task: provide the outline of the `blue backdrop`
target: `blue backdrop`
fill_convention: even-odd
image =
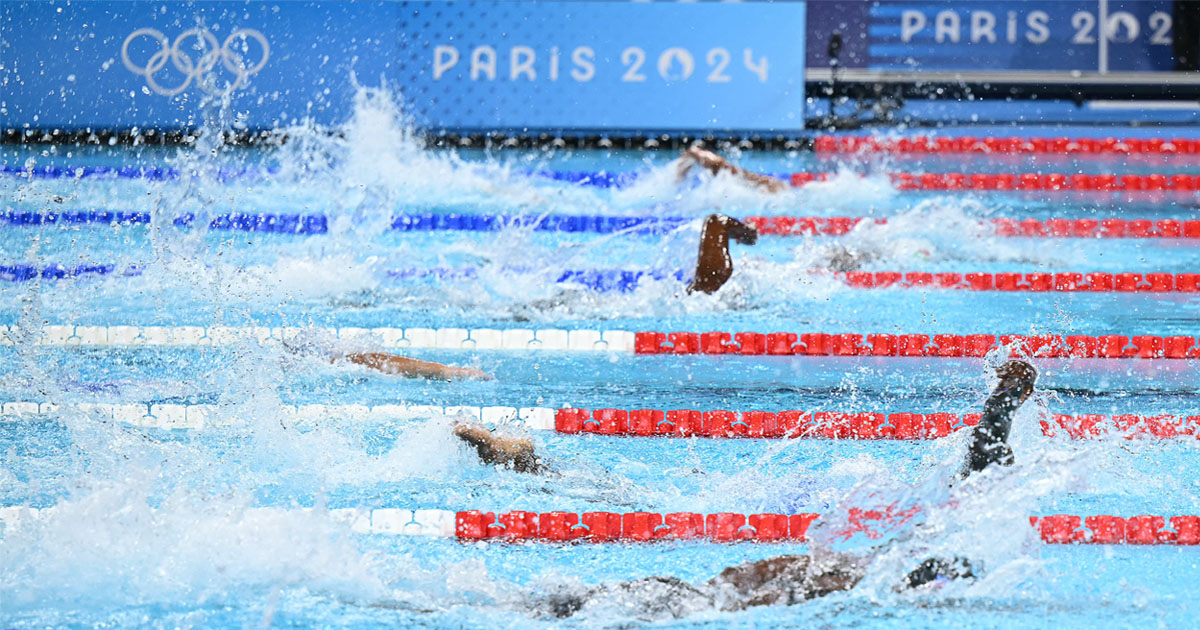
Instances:
[[[1172,71],[1174,66],[1172,42],[1176,32],[1170,0],[1110,0],[1103,4],[1097,0],[972,0],[947,1],[893,0],[864,1],[826,0],[809,3],[810,42],[807,56],[809,67],[828,67],[828,35],[836,30],[843,33],[842,65],[850,67],[916,72],[938,70],[991,71],[1009,70],[1101,72],[1101,46],[1107,55],[1107,71]]]
[[[386,81],[403,92],[407,110],[423,127],[461,131],[542,131],[573,130],[787,132],[803,129],[805,3],[475,2],[90,2],[8,1],[1,4],[5,128],[176,128],[196,125],[205,96],[225,96],[240,125],[254,129],[276,127],[308,116],[326,125],[348,117],[355,82],[372,87]]]

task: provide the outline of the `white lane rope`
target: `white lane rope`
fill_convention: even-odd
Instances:
[[[347,525],[355,534],[370,534],[439,537],[456,537],[456,513],[448,510],[415,510],[391,508],[335,508],[327,510],[330,520]],[[0,507],[0,540],[8,532],[14,532],[24,527],[35,526],[54,517],[59,508],[54,507],[38,508],[23,506]],[[311,513],[315,508],[248,507],[238,510],[236,516],[246,523],[275,518],[298,512]]]
[[[75,410],[97,420],[118,422],[148,428],[171,429],[198,429],[246,424],[237,414],[236,410],[213,405],[194,404],[118,403],[86,403],[64,404],[15,401],[0,404],[0,421],[58,414],[65,409]],[[555,430],[555,409],[536,407],[403,405],[354,405],[304,404],[300,405],[285,405],[280,408],[286,420],[297,424],[317,423],[331,419],[366,423],[405,419],[429,418],[434,416],[463,417],[490,424],[507,424],[520,423],[532,430]]]
[[[634,332],[607,330],[448,328],[393,328],[327,327],[323,328],[265,327],[131,326],[126,325],[100,326],[45,325],[31,334],[16,326],[0,326],[0,345],[12,345],[27,336],[33,337],[34,344],[54,346],[224,346],[256,343],[264,345],[293,340],[301,342],[315,332],[384,349],[421,348],[482,350],[535,350],[633,353],[634,347]]]

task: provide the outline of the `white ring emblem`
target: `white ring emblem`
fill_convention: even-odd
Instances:
[[[260,71],[265,65],[269,57],[269,45],[263,33],[253,29],[234,29],[219,46],[216,36],[205,28],[194,28],[184,31],[172,42],[161,32],[152,28],[139,28],[126,37],[121,49],[122,62],[131,72],[145,77],[147,86],[157,94],[172,96],[182,93],[195,81],[205,91],[215,96],[222,96],[230,93],[244,85],[248,77]],[[159,50],[152,54],[143,66],[136,65],[129,56],[129,45],[138,37],[149,37],[159,43]],[[168,59],[185,77],[183,84],[173,88],[161,86],[154,76],[166,66]],[[247,65],[241,54],[235,51],[234,43],[252,40],[258,42],[262,50],[262,58],[254,65]],[[219,62],[236,77],[222,89],[218,89],[215,80],[204,80],[205,75],[215,70]],[[202,53],[197,61],[181,45],[190,39],[195,39]]]

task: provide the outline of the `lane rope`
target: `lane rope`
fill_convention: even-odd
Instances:
[[[609,352],[648,355],[690,355],[694,354],[764,356],[982,357],[1003,345],[1015,356],[1038,358],[1075,358],[1200,359],[1200,346],[1194,336],[1112,335],[876,334],[846,333],[671,332],[577,329],[405,328],[319,327],[324,334],[383,349],[417,348]],[[313,328],[282,327],[120,326],[47,325],[28,333],[18,327],[0,326],[0,346],[22,341],[55,346],[222,346],[248,343],[277,344],[284,340],[303,341]]]
[[[1200,293],[1200,274],[1195,273],[1061,272],[933,272],[869,271],[829,272],[822,270],[809,270],[809,274],[836,278],[852,289],[885,289],[962,290],[1016,292],[1151,293]],[[578,269],[557,271],[549,280],[557,284],[571,284],[602,292],[632,292],[644,283],[670,281],[685,284],[691,276],[686,270],[663,270]],[[73,266],[52,263],[42,266],[26,263],[0,265],[0,281],[19,283],[38,280],[66,280],[100,276],[140,277],[146,270],[142,265],[131,265],[122,269],[113,264],[86,263]],[[382,274],[394,281],[416,281],[420,280],[459,281],[480,279],[480,268],[429,267],[385,270]],[[516,273],[531,273],[539,270],[513,267],[504,269]]]
[[[571,435],[590,434],[633,437],[764,438],[859,440],[936,440],[979,423],[979,413],[845,412],[805,410],[747,411],[680,409],[598,409],[491,406],[305,404],[281,406],[281,411],[290,422],[315,424],[331,418],[365,423],[442,416],[461,417],[492,425],[519,423],[529,429]],[[79,403],[63,405],[26,401],[0,402],[0,417],[19,419],[53,415],[66,407],[100,420],[158,429],[199,429],[240,425],[242,421],[217,405],[161,403]],[[1200,438],[1200,415],[1081,414],[1077,415],[1055,414],[1039,422],[1044,436],[1053,437],[1061,434],[1073,439],[1099,439],[1111,435],[1132,439]]]
[[[160,181],[177,179],[183,175],[198,176],[202,174],[211,175],[221,182],[247,178],[259,178],[280,173],[280,169],[276,167],[222,167],[204,171],[194,170],[184,171],[174,167],[138,166],[120,166],[116,167],[104,166],[35,166],[29,167],[10,164],[0,164],[0,174],[29,178],[48,179],[60,179],[64,178],[79,179],[98,177]]]
[[[627,292],[635,290],[642,282],[661,281],[686,282],[690,274],[682,270],[619,270],[592,269],[588,270],[565,270],[553,272],[548,281],[560,284],[572,284],[603,292],[612,291]],[[136,277],[144,275],[146,267],[142,265],[132,265],[121,267],[111,263],[84,263],[72,266],[55,263],[39,265],[28,263],[0,264],[0,281],[18,283],[31,282],[40,279],[54,281],[106,276]],[[479,279],[481,269],[470,267],[426,267],[382,270],[381,274],[394,281],[416,281],[420,280],[457,281]],[[505,271],[516,273],[538,273],[544,271],[535,268],[513,267],[503,267]]]
[[[572,435],[591,433],[599,435],[728,438],[806,438],[868,440],[888,439],[907,440],[937,439],[978,424],[982,414],[884,412],[853,412],[786,410],[782,412],[678,409],[668,410],[634,409],[588,409],[565,408],[554,410],[554,431]],[[1095,439],[1114,433],[1129,439],[1153,437],[1157,438],[1200,437],[1200,415],[1182,416],[1167,414],[1149,416],[1122,414],[1110,416],[1089,414],[1079,416],[1056,414],[1039,422],[1044,436],[1053,437],[1060,433],[1074,439]]]
[[[1039,219],[994,218],[988,220],[998,236],[1015,237],[1070,238],[1200,238],[1200,220],[1188,219],[1123,219],[1063,218]],[[748,216],[743,219],[756,227],[761,235],[806,236],[847,234],[861,223],[872,222],[882,225],[888,223],[886,218],[848,217],[803,217],[781,216],[776,217]]]
[[[395,214],[390,225],[392,230],[406,232],[463,231],[489,232],[513,227],[553,232],[609,234],[627,232],[633,234],[666,234],[699,219],[682,217],[622,216],[551,214],[534,216],[522,215],[453,213]],[[986,220],[997,236],[1059,238],[1200,238],[1200,219],[1053,218],[1044,220],[1038,219],[995,218]],[[208,229],[217,230],[311,235],[328,233],[329,218],[323,214],[257,213],[226,213],[212,219]],[[887,218],[788,216],[746,216],[743,220],[755,226],[761,235],[796,236],[835,236],[847,234],[862,223],[888,224]],[[97,210],[52,212],[8,211],[0,214],[0,224],[13,227],[51,225],[147,225],[152,217],[146,212]],[[171,222],[178,227],[192,227],[196,218],[191,214],[178,216]]]
[[[1012,191],[1154,192],[1159,191],[1194,192],[1200,189],[1200,175],[1181,173],[1129,174],[1035,173],[920,173],[900,172],[886,175],[899,190],[953,191],[959,190]],[[69,168],[45,166],[28,168],[0,165],[0,174],[39,179],[109,177],[160,180],[177,179],[180,174],[177,170],[160,168],[102,167],[93,166]],[[618,173],[581,171],[537,171],[528,174],[546,179],[602,188],[618,188],[627,186],[638,180],[639,172]],[[839,174],[827,172],[798,172],[786,174],[774,173],[768,175],[787,181],[794,187],[830,180]],[[229,172],[228,179],[271,172],[267,170],[246,169],[220,169]]]
[[[307,235],[324,234],[328,232],[328,218],[321,214],[275,213],[235,213],[219,214],[210,220],[208,226],[210,230],[273,233]],[[39,212],[10,210],[0,214],[0,224],[14,227],[50,225],[145,225],[150,223],[152,217],[148,212],[99,210],[83,211]],[[171,222],[174,226],[184,228],[194,227],[196,219],[194,212],[177,215]]]
[[[634,333],[620,330],[601,330],[457,328],[328,327],[312,328],[252,326],[244,327],[218,326],[124,326],[48,325],[33,330],[29,341],[41,345],[66,346],[224,346],[250,343],[277,344],[284,340],[305,341],[310,331],[384,349],[427,348],[481,350],[580,351],[632,353],[634,345]],[[24,340],[23,331],[17,326],[0,326],[0,346]]]
[[[1013,356],[1037,358],[1088,358],[1189,359],[1200,358],[1200,347],[1195,336],[1114,335],[1073,335],[915,334],[807,333],[707,332],[703,333],[642,331],[635,334],[635,353],[642,355],[674,354],[679,355],[704,354],[908,357],[982,357],[1001,347],[1009,348]]]
[[[815,138],[813,148],[818,153],[873,153],[878,152],[912,154],[972,153],[1010,155],[1014,153],[1081,155],[1079,156],[1144,154],[1163,155],[1200,155],[1200,139],[1182,138],[1132,138],[1002,137],[947,136],[941,137],[916,136],[905,138],[884,138],[869,136],[844,136],[822,135]]]
[[[1169,273],[1047,272],[1022,273],[1018,272],[912,272],[884,271],[878,272],[853,271],[838,275],[852,288],[953,289],[983,291],[1028,292],[1056,292],[1191,293],[1200,291],[1200,274],[1189,273],[1173,274]]]
[[[1200,176],[1187,174],[1104,174],[1020,173],[967,174],[959,173],[896,173],[888,176],[898,190],[947,191],[973,190],[982,191],[1073,191],[1096,192],[1159,192],[1170,191],[1190,193],[1200,189]],[[802,186],[817,179],[813,174],[798,173],[791,176],[791,185]]]
[[[326,512],[333,521],[347,525],[353,533],[364,534],[455,538],[463,542],[636,543],[677,540],[691,540],[722,543],[761,543],[808,542],[807,531],[821,515],[812,513],[786,515],[782,514],[699,513],[527,511],[437,510],[415,510],[392,508],[334,508]],[[1061,514],[1028,517],[1043,544],[1160,545],[1200,545],[1200,516],[1186,515],[1169,516],[1141,515],[1126,517],[1107,515],[1078,516]],[[53,507],[0,506],[0,533],[32,526],[54,517],[59,508]],[[871,534],[895,521],[897,516],[883,511],[866,511],[852,526],[853,533]],[[244,521],[275,518],[293,512],[314,513],[314,508],[250,507],[237,512]]]

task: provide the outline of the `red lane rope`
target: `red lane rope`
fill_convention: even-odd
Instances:
[[[999,154],[1025,153],[1032,154],[1116,155],[1124,154],[1189,155],[1200,154],[1200,139],[1176,138],[1079,138],[1057,137],[935,137],[918,136],[909,138],[888,139],[865,136],[826,136],[814,138],[814,151],[821,153],[851,153],[880,152],[918,154],[960,153]]]
[[[1056,273],[1038,272],[1023,273],[1017,272],[968,272],[964,273],[944,272],[853,271],[840,274],[851,288],[920,288],[957,289],[985,291],[1068,292],[1116,292],[1187,293],[1200,292],[1200,274],[1190,273],[1175,274],[1155,273],[1060,272]]]
[[[812,438],[869,440],[880,439],[916,440],[941,438],[961,429],[979,424],[981,414],[929,413],[836,412],[789,410],[776,412],[715,410],[587,409],[566,408],[555,410],[554,429],[563,434],[595,433],[601,435],[730,438]],[[1159,438],[1200,437],[1200,415],[1180,416],[1165,414],[1146,416],[1129,414],[1113,415],[1073,415],[1054,414],[1051,420],[1041,420],[1043,434],[1052,438],[1060,431],[1075,439],[1099,438],[1113,432],[1129,439],[1151,437]]]
[[[597,512],[578,513],[561,511],[539,513],[527,511],[491,512],[471,510],[456,512],[456,536],[463,541],[494,540],[512,541],[643,542],[663,540],[704,539],[719,542],[807,542],[807,530],[820,514],[758,514],[716,513],[712,514],[633,512],[629,513]],[[1030,524],[1037,529],[1043,542],[1051,544],[1084,544],[1200,545],[1200,516],[1185,515],[1168,517],[1152,515],[1125,517],[1106,515],[1087,516],[1067,515],[1030,516]],[[870,522],[892,522],[906,515],[867,510],[852,519],[863,532],[871,533]]]
[[[1200,347],[1193,336],[1110,335],[1048,335],[936,334],[863,334],[720,332],[663,332],[645,331],[635,333],[634,353],[643,355],[666,354],[713,354],[907,357],[981,357],[1001,346],[1012,347],[1014,355],[1041,358],[1112,358],[1181,359],[1200,358]]]
[[[1004,191],[1041,191],[1144,192],[1166,191],[1193,192],[1200,189],[1200,175],[1180,174],[1129,174],[1121,175],[1109,174],[1021,173],[976,173],[972,174],[956,173],[893,173],[888,175],[898,190],[921,190],[944,191],[969,190]],[[795,187],[801,187],[815,181],[828,181],[833,175],[829,173],[798,172],[790,174],[790,184]]]
[[[1110,218],[1106,219],[1079,218],[1075,219],[1053,218],[1045,220],[1031,219],[996,218],[990,220],[998,236],[1025,237],[1125,238],[1200,238],[1200,220],[1188,220],[1166,219],[1159,220]],[[887,223],[886,218],[847,217],[749,216],[742,220],[755,226],[761,235],[845,235],[862,222]]]

